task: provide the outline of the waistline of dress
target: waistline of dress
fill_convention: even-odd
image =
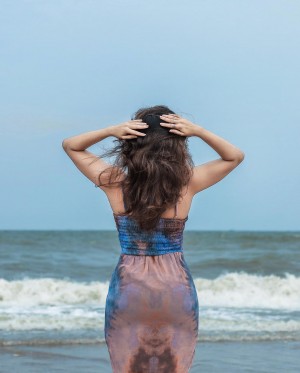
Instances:
[[[131,255],[146,256],[154,256],[167,254],[177,252],[183,252],[183,249],[181,248],[176,248],[170,249],[172,248],[167,248],[161,249],[163,248],[153,250],[149,249],[144,249],[146,250],[141,249],[121,248],[121,254]]]

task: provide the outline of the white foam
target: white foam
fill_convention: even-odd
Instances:
[[[288,273],[283,277],[273,275],[265,276],[253,275],[241,272],[239,273],[236,272],[223,275],[215,279],[195,278],[194,280],[197,291],[200,306],[247,308],[253,308],[289,310],[300,310],[300,278]],[[49,278],[42,278],[40,279],[26,279],[15,281],[7,281],[0,278],[0,308],[12,306],[23,307],[32,307],[42,305],[47,305],[51,306],[60,305],[94,305],[104,308],[109,282],[91,282],[85,283]]]
[[[9,309],[0,313],[0,330],[5,331],[29,331],[33,330],[54,331],[87,330],[91,329],[94,330],[103,329],[104,323],[104,312],[101,310],[94,310],[82,308],[71,308],[59,307],[54,310],[50,307],[46,307],[44,308],[39,308],[34,310],[28,309],[18,310],[14,308],[13,310]]]
[[[222,336],[228,340],[243,337],[255,339],[264,336],[270,339],[282,337],[291,337],[300,340],[300,319],[286,319],[285,315],[277,316],[272,314],[268,316],[253,313],[250,318],[240,314],[238,310],[230,309],[224,309],[220,310],[207,308],[200,312],[199,319],[199,333],[206,338]],[[88,330],[97,331],[100,335],[104,329],[104,308],[99,308],[91,309],[87,308],[69,307],[56,307],[54,311],[51,307],[40,307],[31,312],[31,309],[24,310],[10,309],[0,312],[0,330],[8,332],[16,331],[20,332],[37,330],[42,331],[57,331],[61,332],[79,330]]]
[[[68,305],[83,304],[96,304],[102,306],[105,304],[105,299],[108,289],[108,281],[103,283],[97,282],[82,283],[50,278],[43,278],[41,279],[26,279],[15,281],[7,281],[3,279],[0,279],[0,307],[12,305],[23,306],[51,305],[70,304]]]
[[[284,277],[251,275],[243,272],[225,274],[215,279],[195,278],[194,282],[197,289],[200,307],[199,322],[199,339],[208,341],[229,340],[264,340],[287,339],[300,340],[300,278],[287,273]],[[0,330],[4,332],[25,332],[35,330],[48,332],[53,331],[61,332],[79,330],[90,330],[97,331],[101,334],[104,328],[104,308],[109,282],[92,282],[86,283],[48,278],[40,279],[26,279],[15,281],[0,280]]]
[[[247,307],[254,308],[279,309],[294,310],[300,310],[300,278],[286,272],[285,277],[274,276],[276,275],[262,276],[249,274],[242,272],[239,273],[235,272],[223,275],[211,280],[197,277],[194,281],[197,289],[199,300],[199,304],[205,306],[247,308]]]

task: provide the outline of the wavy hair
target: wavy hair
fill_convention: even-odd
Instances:
[[[187,145],[188,138],[169,132],[169,128],[161,126],[151,126],[151,116],[158,116],[164,114],[176,114],[165,105],[157,105],[157,106],[141,108],[135,112],[131,119],[141,119],[149,124],[149,128],[138,129],[138,131],[146,133],[146,136],[129,139],[115,139],[116,146],[97,157],[105,157],[116,156],[114,163],[99,174],[99,185],[107,185],[100,182],[101,174],[110,172],[107,184],[121,186],[124,192],[124,202],[127,210],[121,215],[128,215],[136,221],[141,229],[148,231],[155,229],[162,213],[175,204],[180,198],[183,187],[187,185],[191,177],[194,164]],[[120,180],[119,176],[122,174],[126,175]],[[164,122],[160,117],[159,122]]]

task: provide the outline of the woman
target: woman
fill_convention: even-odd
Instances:
[[[121,246],[120,256],[110,281],[105,310],[105,339],[107,344],[114,373],[187,373],[192,365],[198,333],[199,309],[197,294],[193,280],[183,254],[182,243],[184,227],[187,220],[193,196],[221,180],[242,162],[244,155],[242,151],[227,141],[204,128],[176,114],[164,105],[139,109],[132,120],[69,138],[63,141],[63,148],[81,172],[97,186],[105,192],[112,208]],[[187,139],[192,136],[200,137],[222,157],[195,167],[187,147]],[[106,163],[103,159],[87,151],[86,148],[110,136],[116,137],[117,146],[103,155],[118,155],[113,165]]]

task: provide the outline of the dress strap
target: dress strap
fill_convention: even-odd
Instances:
[[[122,194],[124,207],[124,210],[126,210],[126,206],[125,202],[124,195],[123,185],[121,185]]]
[[[175,208],[175,214],[174,218],[178,217],[177,216],[177,203],[176,201]]]

